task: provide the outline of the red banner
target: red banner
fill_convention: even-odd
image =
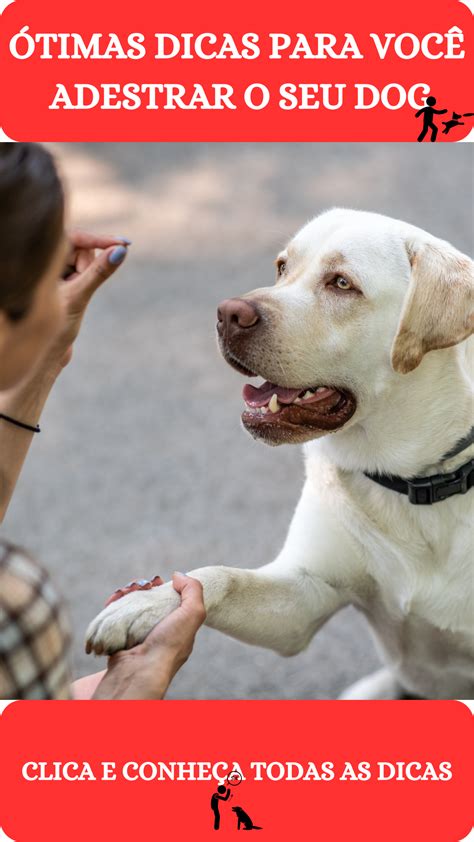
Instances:
[[[316,6],[297,0],[288,9],[285,5],[271,7],[246,0],[232,5],[209,0],[196,4],[118,4],[109,0],[68,4],[58,0],[13,0],[0,17],[0,48],[2,75],[0,94],[0,128],[15,140],[107,141],[416,141],[427,122],[426,142],[430,139],[432,121],[439,129],[437,141],[456,141],[466,137],[474,123],[473,74],[473,14],[461,0],[433,3],[402,0],[394,4],[355,3],[350,0]],[[426,115],[414,116],[424,107],[436,109]],[[426,104],[427,96],[435,97],[436,103]]]
[[[118,842],[176,839],[208,840],[215,837],[215,810],[210,806],[213,794],[218,792],[219,831],[223,838],[234,838],[240,816],[242,830],[248,821],[272,842],[313,840],[383,842],[426,840],[430,842],[460,842],[472,827],[472,715],[466,706],[457,702],[191,701],[161,702],[49,702],[19,702],[8,707],[0,718],[1,771],[0,827],[16,842],[77,842],[113,839]]]

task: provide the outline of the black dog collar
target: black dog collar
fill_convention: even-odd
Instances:
[[[442,501],[456,494],[463,494],[474,487],[474,459],[457,468],[454,472],[429,476],[416,477],[406,480],[400,477],[364,472],[366,476],[380,485],[408,496],[409,502],[416,505],[428,505]],[[440,461],[445,461],[453,457],[471,445],[474,441],[474,426],[469,433],[451,450]]]

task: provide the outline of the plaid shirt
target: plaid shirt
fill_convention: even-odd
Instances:
[[[0,546],[0,699],[61,699],[70,698],[70,675],[68,657],[70,634],[64,610],[44,570],[24,553],[18,549],[2,542]]]

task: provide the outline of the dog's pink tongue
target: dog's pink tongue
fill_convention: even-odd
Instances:
[[[271,399],[273,394],[276,394],[280,404],[291,404],[302,390],[280,387],[267,381],[258,388],[250,384],[245,385],[243,391],[243,399],[250,407],[261,407],[267,405]]]

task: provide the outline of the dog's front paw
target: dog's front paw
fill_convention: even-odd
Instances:
[[[128,649],[142,642],[154,626],[180,605],[180,597],[171,584],[171,582],[150,590],[143,590],[135,591],[111,603],[90,623],[86,635],[86,651],[101,654],[111,655],[120,650]]]

